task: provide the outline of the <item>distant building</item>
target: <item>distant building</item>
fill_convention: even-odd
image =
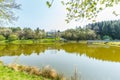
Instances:
[[[50,31],[52,32],[47,32],[46,35],[47,38],[55,38],[56,36],[55,37],[56,32]]]

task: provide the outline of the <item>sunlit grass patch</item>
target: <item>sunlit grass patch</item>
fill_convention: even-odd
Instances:
[[[33,44],[33,41],[31,40],[16,40],[9,43],[13,44]]]
[[[1,42],[0,40],[0,44],[6,44],[6,40],[2,40]]]
[[[107,45],[112,46],[120,46],[120,42],[108,42]]]
[[[7,67],[8,66],[4,66],[1,62],[0,65],[0,80],[51,80],[46,78],[45,78],[41,76],[34,75],[30,75],[26,73],[18,71],[16,71]]]

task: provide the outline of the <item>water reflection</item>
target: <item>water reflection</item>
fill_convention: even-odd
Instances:
[[[34,53],[39,54],[42,52],[44,52],[47,48],[48,50],[48,45],[3,45],[1,46],[0,47],[0,56],[18,56],[22,54],[27,55],[31,55],[34,51]]]
[[[0,48],[0,56],[20,56],[21,54],[28,55],[32,55],[30,54],[34,53],[38,55],[45,52],[45,50],[47,50],[54,49],[60,51],[58,50],[63,50],[69,54],[83,55],[84,54],[89,57],[91,58],[95,58],[95,59],[107,61],[120,62],[120,48],[118,47],[101,46],[95,45],[85,45],[77,43],[69,43],[67,44],[63,44],[49,45],[43,44],[35,45],[37,44],[33,45],[35,44],[31,45],[1,45]]]
[[[76,67],[78,71],[78,75],[79,73],[81,77],[82,75],[82,80],[120,80],[120,75],[119,77],[120,69],[120,55],[119,51],[120,51],[119,47],[100,46],[94,45],[85,45],[77,43],[68,43],[66,44],[59,44],[49,45],[43,44],[35,45],[37,44],[29,45],[0,45],[0,60],[7,64],[12,62],[16,62],[25,65],[23,64],[27,65],[40,67],[48,65],[50,65],[59,72],[63,73],[68,76],[74,75],[73,74]]]

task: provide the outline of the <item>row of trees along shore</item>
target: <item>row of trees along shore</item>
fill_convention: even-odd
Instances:
[[[37,28],[34,30],[33,30],[30,28],[25,28],[21,29],[20,27],[10,27],[8,28],[4,27],[0,27],[0,40],[18,40],[16,39],[23,40],[34,39],[38,39],[45,38],[46,34],[46,32],[45,31],[38,28]]]
[[[66,30],[63,32],[62,33],[61,37],[62,37],[69,40],[79,40],[77,41],[82,40],[107,40],[105,39],[110,40],[119,40],[120,38],[120,20],[115,20],[113,21],[106,21],[98,22],[91,24],[89,24],[82,28],[80,27],[75,28],[77,29],[70,29]]]
[[[107,21],[99,22],[91,24],[89,24],[82,28],[83,27],[78,27],[74,29],[68,29],[64,31],[60,32],[58,29],[58,31],[48,32],[44,32],[46,31],[38,28],[37,28],[33,30],[34,29],[29,28],[25,28],[21,29],[20,27],[0,27],[0,40],[25,40],[34,39],[34,40],[46,38],[63,38],[67,40],[77,40],[75,41],[84,40],[99,40],[108,39],[106,38],[113,40],[118,39],[116,40],[120,39],[120,20],[115,20],[117,21]]]

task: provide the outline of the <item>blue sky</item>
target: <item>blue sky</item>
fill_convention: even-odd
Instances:
[[[45,29],[46,31],[55,30],[64,30],[70,28],[75,28],[76,26],[80,26],[80,25],[82,26],[88,23],[91,23],[91,21],[85,21],[87,20],[80,22],[82,21],[76,21],[78,22],[72,21],[71,23],[67,24],[65,21],[66,16],[66,12],[65,8],[60,2],[60,0],[55,0],[55,1],[52,6],[53,7],[49,8],[46,5],[46,1],[48,0],[16,0],[18,4],[19,2],[22,6],[21,5],[21,10],[19,10],[15,11],[15,14],[20,17],[19,18],[17,22],[14,22],[16,23],[12,26],[28,27],[32,28],[33,29],[37,28],[38,27],[42,29]],[[108,20],[119,19],[120,17],[120,16],[117,16],[117,17],[112,14],[113,9],[114,10],[118,12],[119,14],[120,12],[120,6],[115,6],[115,7],[108,9],[106,9],[100,13],[99,12],[99,16],[95,19],[98,21]]]

